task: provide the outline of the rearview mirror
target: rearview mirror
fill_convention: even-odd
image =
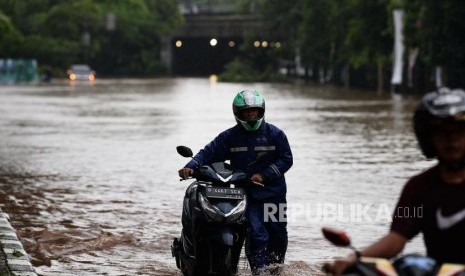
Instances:
[[[350,239],[345,232],[339,230],[333,229],[327,227],[323,227],[322,230],[324,237],[333,244],[337,246],[347,247],[351,245],[351,241]]]
[[[179,154],[184,157],[193,157],[193,154],[192,150],[188,147],[184,146],[177,146],[176,149],[178,153]]]

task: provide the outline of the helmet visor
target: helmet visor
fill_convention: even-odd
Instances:
[[[243,121],[250,122],[255,122],[260,119],[263,118],[264,112],[265,111],[261,108],[257,107],[251,107],[249,108],[245,108],[239,111],[238,118]]]

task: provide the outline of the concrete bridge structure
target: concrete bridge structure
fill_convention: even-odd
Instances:
[[[172,36],[164,39],[161,55],[163,61],[169,70],[174,75],[189,76],[202,76],[221,73],[224,69],[224,65],[234,59],[239,52],[239,47],[243,43],[245,38],[250,38],[254,41],[260,43],[266,40],[266,35],[264,30],[264,26],[257,14],[238,15],[230,11],[226,12],[222,11],[216,12],[213,10],[192,12],[192,9],[184,13],[185,24]]]

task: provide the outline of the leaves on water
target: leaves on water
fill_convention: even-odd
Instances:
[[[20,257],[24,256],[24,254],[20,251],[15,249],[12,254],[14,256],[19,258]]]

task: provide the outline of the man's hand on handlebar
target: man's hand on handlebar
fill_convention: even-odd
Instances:
[[[256,173],[251,176],[251,181],[255,184],[262,186],[264,186],[263,183],[263,178],[262,174],[258,173]]]
[[[178,173],[182,180],[186,180],[187,179],[193,174],[193,170],[190,168],[185,167],[181,169],[178,172]]]
[[[331,275],[339,276],[343,274],[346,269],[352,266],[356,261],[356,257],[353,255],[349,255],[348,257],[340,259],[336,259],[336,260],[330,263],[325,263],[323,266],[322,270],[327,273]]]

